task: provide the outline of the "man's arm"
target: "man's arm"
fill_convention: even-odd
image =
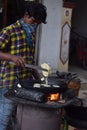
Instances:
[[[15,62],[13,63],[16,64],[18,66],[25,67],[25,63],[22,57],[21,56],[17,56],[6,53],[5,53],[1,51],[0,52],[0,59],[3,60]]]

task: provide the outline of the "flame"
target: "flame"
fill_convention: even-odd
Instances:
[[[48,97],[48,100],[51,101],[55,101],[60,99],[60,94],[58,93],[54,94],[50,94]]]

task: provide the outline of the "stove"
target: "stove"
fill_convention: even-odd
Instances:
[[[33,86],[31,85],[26,84],[25,87],[23,83],[22,85],[26,88],[18,88],[11,91],[11,90],[7,93],[4,95],[9,99],[13,101],[13,102],[17,104],[17,120],[18,126],[17,124],[18,130],[60,130],[61,122],[61,108],[65,107],[73,103],[74,102],[74,98],[72,98],[65,100],[64,99],[58,100],[53,101],[47,100],[49,96],[49,94],[53,94],[58,93],[61,95],[65,91],[67,91],[67,84],[64,84],[66,83],[56,81],[57,79],[57,77],[55,81],[54,81],[52,77],[51,80],[50,79],[49,84],[52,86],[48,88],[47,87],[35,88],[31,87]],[[58,85],[61,87],[53,87],[53,85]],[[28,82],[23,82],[26,83]],[[28,90],[27,88],[28,86]]]
[[[61,110],[59,109],[49,109],[42,107],[30,105],[18,105],[17,111],[18,127],[19,130],[60,130],[61,118]]]
[[[64,100],[50,101],[49,100],[45,102],[39,102],[26,99],[22,98],[21,98],[10,92],[9,92],[5,94],[6,97],[11,100],[15,103],[17,104],[17,124],[18,130],[60,130],[61,122],[61,108],[65,107],[73,103],[74,101],[73,99],[65,101]]]

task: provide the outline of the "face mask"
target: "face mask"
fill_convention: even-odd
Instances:
[[[38,25],[39,24],[34,23],[36,24],[28,24],[28,26],[30,29],[32,33],[34,33]]]
[[[35,24],[30,24],[24,23],[23,19],[20,19],[20,22],[22,27],[25,32],[28,45],[32,47],[32,45],[34,33],[36,29],[38,24],[34,23]]]

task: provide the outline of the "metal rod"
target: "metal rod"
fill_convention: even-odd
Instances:
[[[44,71],[49,71],[46,69],[42,68],[42,67],[30,64],[25,64],[25,67],[28,68],[39,70]],[[9,62],[9,64],[14,64],[15,66],[15,63],[13,62]]]

